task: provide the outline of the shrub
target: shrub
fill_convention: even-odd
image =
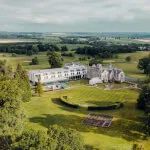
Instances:
[[[66,105],[67,106],[74,108],[87,108],[89,110],[109,110],[118,109],[124,107],[124,104],[119,102],[116,102],[115,104],[104,106],[88,106],[86,107],[79,104],[74,103],[68,100],[67,96],[62,96],[60,99],[62,103]]]
[[[75,103],[70,102],[67,100],[67,96],[62,96],[60,99],[62,103],[70,107],[74,108],[78,108],[80,106],[77,104],[73,104]]]

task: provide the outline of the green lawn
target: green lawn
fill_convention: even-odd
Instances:
[[[138,91],[134,90],[125,89],[123,90],[118,90],[108,91],[99,89],[99,88],[87,86],[83,86],[79,88],[78,87],[69,89],[59,93],[62,96],[67,96],[69,100],[70,100],[75,103],[80,104],[96,105],[100,105],[102,106],[106,105],[113,104],[116,102],[123,102],[129,99],[137,99],[138,95]]]
[[[86,148],[91,150],[95,149],[110,150],[114,149],[117,150],[129,150],[134,141],[138,141],[139,143],[144,142],[140,138],[143,137],[143,125],[142,120],[143,122],[145,116],[143,112],[136,109],[136,101],[138,94],[138,90],[129,90],[119,91],[115,93],[113,91],[109,91],[109,97],[106,92],[108,91],[99,90],[97,94],[96,88],[89,97],[87,94],[90,92],[90,86],[85,89],[83,87],[84,81],[81,87],[76,88],[75,86],[68,90],[48,92],[41,97],[32,97],[32,100],[29,102],[24,104],[25,111],[27,115],[27,121],[25,125],[25,129],[31,128],[45,130],[52,124],[57,124],[66,128],[71,128],[75,129],[81,133],[84,139],[85,145],[86,143]],[[96,95],[103,95],[103,101],[104,99],[107,103],[108,97],[112,100],[116,100],[117,95],[119,100],[121,101],[125,99],[121,96],[123,92],[125,97],[128,96],[124,104],[124,108],[118,110],[104,111],[95,111],[95,113],[102,114],[113,115],[114,119],[111,128],[99,128],[82,125],[81,121],[86,117],[86,115],[91,112],[86,110],[80,109],[75,109],[67,107],[61,104],[58,98],[62,95],[70,95],[74,100],[78,94],[79,98],[81,95],[84,99],[84,101],[93,99],[98,100],[101,98]],[[146,144],[147,146],[149,141],[144,141],[145,146]],[[85,91],[84,97],[80,94]],[[81,98],[80,102],[83,102]],[[107,94],[104,96],[103,94]]]

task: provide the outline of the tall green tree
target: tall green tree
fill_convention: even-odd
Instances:
[[[25,116],[24,112],[22,108],[22,93],[23,91],[19,88],[18,83],[18,81],[10,77],[9,79],[5,80],[5,78],[1,77],[0,80],[0,135],[9,136],[9,135],[13,135],[21,133],[22,129],[23,129],[23,125]]]
[[[31,97],[31,88],[29,78],[26,71],[24,70],[20,62],[17,66],[15,74],[15,76],[17,79],[19,86],[20,89],[22,89],[23,93],[22,92],[23,97],[23,101],[26,102],[30,101]]]
[[[56,148],[57,149],[59,150],[67,148],[65,149],[69,150],[83,150],[84,148],[83,140],[80,134],[75,130],[71,129],[67,129],[67,130],[57,125],[52,125],[54,126],[50,126],[47,133],[48,133],[48,134],[52,139],[56,140],[57,145]]]
[[[39,94],[40,97],[43,93],[43,88],[41,83],[39,79],[38,82],[35,88],[35,92]]]
[[[10,75],[12,73],[12,69],[8,64],[6,60],[0,60],[0,74],[4,76],[6,75]]]
[[[32,46],[32,50],[34,54],[38,54],[39,50],[38,46],[34,45]]]
[[[144,70],[144,73],[148,75],[150,75],[150,56],[145,58],[140,59],[138,65],[138,69],[143,70]]]
[[[60,68],[62,66],[62,62],[60,54],[59,54],[55,52],[51,52],[48,54],[49,57],[48,61],[51,66],[51,68]]]
[[[141,91],[141,92],[137,101],[137,106],[138,108],[146,111],[146,110],[150,104],[150,87],[148,86],[144,86]]]

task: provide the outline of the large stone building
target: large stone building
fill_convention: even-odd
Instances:
[[[120,82],[124,82],[125,80],[125,75],[123,71],[114,67],[110,64],[108,67],[104,67],[100,64],[94,65],[90,67],[90,66],[87,67],[78,63],[72,63],[68,64],[65,64],[64,68],[47,69],[43,70],[33,70],[28,72],[29,77],[30,81],[34,84],[40,79],[40,80],[42,84],[47,83],[53,83],[66,81],[70,80],[74,80],[78,79],[85,78],[89,79],[89,84],[93,85],[98,83],[107,82],[111,82],[115,81]]]
[[[98,65],[89,66],[87,69],[87,77],[89,80],[89,84],[93,85],[98,83],[107,82],[119,82],[121,83],[125,81],[125,75],[123,71],[114,67],[110,64],[108,67],[104,67],[100,64],[96,64]]]

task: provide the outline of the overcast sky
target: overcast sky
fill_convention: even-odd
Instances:
[[[150,0],[0,0],[0,31],[22,31],[29,32],[27,31],[42,32],[117,32],[115,31],[121,32],[125,32],[129,31],[136,32],[150,32]]]

